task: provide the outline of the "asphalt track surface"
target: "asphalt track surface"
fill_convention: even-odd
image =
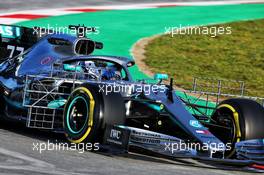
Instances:
[[[0,174],[84,174],[158,174],[156,175],[165,174],[177,174],[181,175],[190,174],[202,174],[206,175],[213,174],[219,175],[232,174],[249,174],[247,173],[241,173],[240,171],[224,170],[219,170],[220,167],[216,167],[203,163],[187,159],[181,159],[172,161],[134,154],[129,155],[123,154],[94,153],[90,152],[79,153],[78,151],[65,150],[63,151],[45,151],[41,153],[34,148],[33,144],[51,142],[55,143],[62,142],[66,142],[62,134],[54,134],[25,128],[23,125],[0,121]],[[0,8],[1,12],[41,8],[69,6],[94,5],[98,5],[98,1],[78,1],[70,2],[63,0],[56,0],[51,3],[47,4],[47,1],[41,1],[37,2],[32,0],[22,1],[6,1],[0,0]],[[114,1],[110,3],[118,4],[123,3],[132,3],[128,1]],[[109,1],[101,1],[100,4],[105,4],[107,2],[109,6]]]
[[[0,136],[1,140],[0,153],[0,174],[23,174],[27,175],[30,174],[94,174],[98,175],[105,174],[150,174],[157,175],[164,174],[162,175],[177,174],[181,175],[196,174],[202,174],[206,175],[213,174],[217,175],[238,174],[248,174],[238,171],[228,170],[224,171],[218,169],[219,167],[210,166],[200,162],[194,161],[190,159],[181,159],[173,161],[163,159],[159,159],[147,156],[142,156],[138,154],[134,154],[126,155],[128,154],[97,153],[87,152],[82,153],[82,150],[76,151],[69,150],[43,151],[42,153],[34,147],[33,142],[36,146],[37,143],[45,143],[49,140],[50,143],[62,143],[66,142],[61,134],[52,134],[41,131],[38,131],[24,128],[22,125],[6,123],[1,121],[0,128]]]

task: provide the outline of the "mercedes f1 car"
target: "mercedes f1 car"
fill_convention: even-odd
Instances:
[[[152,83],[148,80],[134,80],[129,70],[135,63],[133,59],[115,56],[92,55],[95,49],[102,49],[103,44],[87,38],[79,33],[75,36],[67,34],[58,33],[39,36],[37,31],[42,30],[18,26],[0,25],[1,62],[0,67],[1,118],[24,122],[27,127],[65,133],[68,140],[73,143],[96,142],[119,147],[126,150],[145,150],[169,157],[189,157],[213,160],[225,163],[244,165],[257,165],[263,168],[264,152],[264,109],[262,105],[253,100],[242,98],[233,98],[221,101],[216,107],[197,105],[194,101],[177,94],[173,87],[173,78],[166,85],[161,81],[169,77],[165,74],[156,74]],[[76,29],[80,32],[88,31],[86,26],[70,26],[71,29]],[[204,108],[212,110],[209,116],[204,112]]]

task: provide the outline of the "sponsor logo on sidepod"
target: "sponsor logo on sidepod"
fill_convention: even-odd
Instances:
[[[190,125],[196,128],[202,128],[202,126],[198,120],[190,120],[189,123]]]

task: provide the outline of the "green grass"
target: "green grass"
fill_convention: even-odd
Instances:
[[[155,72],[167,73],[175,79],[175,84],[181,87],[189,89],[190,88],[194,77],[204,77],[222,79],[241,80],[245,82],[247,91],[247,95],[260,96],[264,96],[264,19],[260,20],[228,23],[215,26],[230,27],[232,32],[230,35],[225,34],[214,37],[207,35],[190,34],[182,35],[178,34],[173,37],[170,35],[164,35],[153,40],[146,46],[145,63]]]

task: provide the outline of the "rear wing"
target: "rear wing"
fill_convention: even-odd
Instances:
[[[21,53],[25,50],[29,48],[37,42],[40,38],[38,35],[39,32],[38,32],[32,28],[19,26],[13,25],[0,24],[0,62],[8,58],[11,58]]]
[[[25,27],[13,25],[0,24],[0,33],[2,40],[0,41],[5,42],[7,42],[11,40],[15,40],[26,43],[35,43],[39,38],[37,30],[35,28]]]
[[[49,34],[57,33],[61,33],[50,29],[48,31],[46,28],[38,27],[34,27],[32,28],[13,25],[0,24],[0,63],[5,60],[9,58],[13,58],[13,57],[18,55],[32,46],[40,40],[40,39]],[[98,32],[96,28],[94,27],[89,27],[82,25],[82,27],[79,23],[79,25],[69,25],[69,29],[71,30],[75,30],[78,38],[86,38],[86,34],[89,33],[94,32]],[[102,49],[103,47],[103,43],[99,42],[95,42],[88,39],[78,42],[83,45],[87,44],[91,46],[91,48]],[[50,40],[50,41],[55,43],[61,39],[53,39],[55,40]]]

